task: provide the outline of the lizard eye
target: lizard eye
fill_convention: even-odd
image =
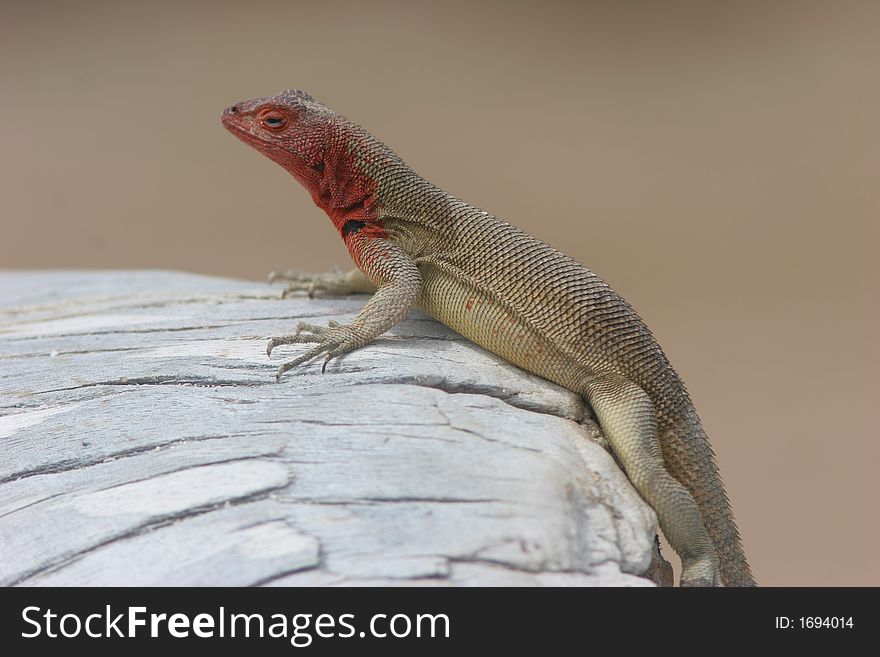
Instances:
[[[276,132],[283,130],[287,123],[287,117],[280,111],[273,109],[266,109],[261,112],[258,117],[261,125],[268,129]]]

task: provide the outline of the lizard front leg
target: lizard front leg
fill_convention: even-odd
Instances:
[[[335,268],[331,272],[313,273],[298,270],[290,270],[279,272],[270,272],[268,279],[269,283],[282,281],[287,283],[287,287],[282,293],[282,298],[286,298],[291,292],[306,291],[310,299],[314,297],[317,291],[324,292],[331,295],[364,294],[373,294],[376,290],[376,286],[366,278],[359,269],[354,269],[347,272]]]
[[[413,307],[421,289],[422,281],[420,271],[409,255],[389,240],[364,236],[353,239],[348,244],[354,258],[369,280],[375,283],[377,290],[350,325],[331,322],[326,327],[303,323],[299,323],[294,334],[270,338],[266,352],[271,356],[272,349],[281,344],[316,344],[300,356],[281,365],[278,370],[277,381],[287,370],[325,354],[322,372],[330,360],[363,346],[401,321]]]

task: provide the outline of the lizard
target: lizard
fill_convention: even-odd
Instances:
[[[279,366],[277,379],[292,368],[324,356],[323,370],[329,361],[364,346],[399,322],[416,307],[503,359],[581,395],[589,405],[625,474],[657,515],[661,530],[682,561],[681,586],[755,586],[710,443],[684,384],[644,321],[607,283],[583,264],[510,224],[451,195],[419,175],[382,141],[302,90],[287,90],[277,95],[233,104],[222,113],[221,122],[231,133],[287,170],[309,193],[339,233],[358,269],[348,273],[323,274],[310,282],[302,273],[289,273],[290,289],[325,289],[335,293],[374,292],[350,324],[331,321],[327,326],[298,322],[294,334],[270,338],[266,353],[281,345],[311,345],[303,354]]]

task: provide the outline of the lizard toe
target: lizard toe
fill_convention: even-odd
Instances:
[[[341,324],[335,321],[330,321],[327,326],[314,325],[302,322],[297,325],[296,332],[292,335],[274,337],[270,338],[267,348],[267,354],[270,355],[275,347],[282,344],[313,344],[315,345],[298,357],[282,364],[279,368],[275,379],[279,381],[285,372],[297,366],[324,354],[325,358],[322,367],[322,373],[326,372],[326,367],[329,361],[355,349],[360,345],[359,334],[352,326]]]
[[[324,343],[324,337],[320,335],[308,334],[303,335],[298,333],[292,335],[278,336],[270,338],[267,347],[267,356],[270,356],[275,347],[286,344],[303,344]]]
[[[328,344],[322,343],[313,347],[298,357],[284,363],[278,368],[276,375],[276,381],[279,381],[285,372],[299,365],[307,362],[319,356],[323,353],[328,352],[322,367],[322,373],[324,372],[327,363],[330,359],[332,350],[335,343],[332,342]]]

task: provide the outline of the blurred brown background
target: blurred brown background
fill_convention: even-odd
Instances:
[[[258,279],[274,268],[326,269],[330,264],[349,265],[347,254],[327,219],[283,170],[237,141],[219,126],[220,110],[234,102],[298,86],[372,130],[428,179],[578,257],[612,283],[640,311],[689,385],[717,453],[758,581],[767,585],[878,585],[878,429],[877,266],[880,153],[880,3],[830,2],[188,2],[3,2],[0,11],[0,267],[165,268]]]

